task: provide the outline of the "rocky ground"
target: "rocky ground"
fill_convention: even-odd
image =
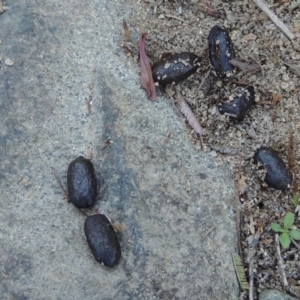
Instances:
[[[236,250],[234,183],[227,165],[218,166],[208,154],[198,151],[188,139],[188,132],[181,115],[175,114],[172,103],[165,96],[154,102],[149,101],[140,87],[137,63],[125,53],[121,45],[123,38],[123,19],[130,19],[133,7],[119,1],[29,1],[6,1],[7,10],[0,15],[0,51],[2,59],[0,65],[0,161],[0,229],[1,244],[0,255],[0,299],[200,299],[237,299],[239,291],[231,256]],[[121,260],[116,267],[109,269],[96,262],[87,244],[83,228],[85,218],[73,205],[66,202],[65,195],[55,179],[53,168],[65,187],[68,164],[80,155],[90,158],[96,171],[98,194],[95,208],[86,212],[93,215],[97,210],[107,215],[120,230],[118,234],[122,251]]]
[[[283,286],[276,256],[276,245],[273,231],[269,228],[272,222],[282,223],[284,215],[289,211],[294,212],[298,209],[291,202],[297,190],[298,170],[294,170],[296,175],[294,188],[287,192],[282,192],[265,186],[259,177],[252,161],[256,149],[261,146],[269,146],[278,152],[285,162],[291,166],[299,165],[299,155],[293,158],[290,149],[299,149],[299,135],[300,119],[298,111],[299,99],[299,70],[300,50],[298,41],[300,34],[299,20],[300,16],[299,3],[287,1],[268,1],[268,5],[289,28],[295,36],[295,40],[291,41],[280,31],[252,1],[138,1],[134,13],[127,21],[133,33],[132,38],[133,44],[137,44],[138,33],[147,32],[147,53],[154,64],[164,55],[189,51],[203,57],[202,63],[197,73],[178,85],[183,95],[206,132],[202,140],[191,132],[190,139],[200,150],[209,153],[218,164],[229,164],[236,175],[237,189],[241,214],[240,236],[245,268],[249,272],[249,260],[252,256],[254,287],[254,300],[261,291],[268,288],[285,289],[295,296],[300,297],[299,246],[295,242],[286,250],[280,249],[289,287]],[[248,64],[259,64],[261,70],[255,73],[244,70],[237,70],[231,80],[225,82],[211,74],[208,56],[208,35],[211,28],[216,24],[224,26],[229,32],[233,42],[237,57]],[[254,85],[256,94],[254,106],[242,122],[236,123],[229,122],[228,117],[219,114],[217,107],[225,97],[233,93],[238,86],[247,86]],[[176,104],[176,95],[173,86],[167,86],[166,92]],[[300,219],[296,213],[295,226],[300,229]],[[137,59],[137,48],[133,48],[133,52]],[[229,154],[219,153],[225,151]]]
[[[6,1],[7,11],[0,15],[0,87],[4,92],[0,101],[1,117],[0,145],[1,149],[0,185],[2,193],[0,226],[3,246],[0,251],[1,273],[1,294],[4,299],[39,299],[42,293],[46,299],[99,299],[99,291],[103,299],[218,299],[249,299],[249,292],[239,292],[231,257],[239,248],[248,279],[253,278],[252,300],[284,296],[273,291],[267,296],[266,289],[275,289],[300,298],[299,247],[295,241],[286,251],[276,245],[274,232],[269,228],[272,222],[282,223],[284,215],[297,209],[292,202],[297,186],[285,193],[265,186],[252,162],[255,150],[261,146],[271,146],[294,170],[297,184],[299,159],[290,149],[299,149],[299,86],[297,65],[300,59],[299,36],[299,2],[268,1],[268,5],[296,36],[292,43],[251,1],[137,1],[97,1],[85,3],[74,1],[58,3],[54,1]],[[95,208],[125,226],[119,235],[123,252],[119,267],[108,271],[94,261],[84,240],[82,215],[63,200],[63,194],[50,170],[53,166],[65,185],[67,165],[78,155],[84,155],[92,159],[99,182],[99,200]],[[188,126],[176,106],[177,97],[172,85],[159,89],[156,103],[148,100],[139,84],[139,39],[143,32],[147,32],[146,51],[152,63],[159,61],[164,55],[189,51],[203,57],[198,72],[177,86],[206,132],[201,138]],[[215,24],[226,27],[232,39],[237,57],[249,64],[258,64],[261,71],[254,73],[237,69],[231,80],[223,81],[212,74],[208,58],[207,35]],[[242,122],[232,123],[218,112],[218,104],[240,86],[255,86],[255,104]],[[275,248],[280,250],[287,282],[284,287]],[[294,225],[300,229],[300,221],[297,213]],[[124,34],[123,19],[130,30]],[[0,12],[4,12],[4,2],[0,0]]]

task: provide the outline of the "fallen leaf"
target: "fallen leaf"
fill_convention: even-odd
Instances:
[[[124,36],[124,40],[127,42],[129,42],[130,38],[130,31],[128,26],[125,20],[123,20]]]
[[[272,105],[274,106],[283,99],[283,95],[274,93],[272,95],[273,100],[272,98]]]
[[[246,176],[245,176],[241,174],[241,175],[238,180],[238,190],[240,195],[244,193],[247,189],[248,185],[247,187],[246,178],[247,180]]]
[[[153,80],[151,67],[147,56],[146,54],[145,45],[146,34],[144,32],[141,36],[140,43],[140,79],[142,86],[146,89],[147,93],[147,95],[151,100],[155,100],[156,98],[156,90],[154,80]]]
[[[195,132],[201,135],[202,135],[206,132],[204,130],[199,123],[197,119],[184,99],[180,94],[178,90],[175,87],[178,99],[178,104],[179,108],[183,114],[186,118],[191,127],[195,130]]]
[[[252,235],[255,235],[255,228],[256,222],[253,221],[253,217],[254,216],[250,215],[250,221],[249,225],[246,226],[249,228],[249,229]]]

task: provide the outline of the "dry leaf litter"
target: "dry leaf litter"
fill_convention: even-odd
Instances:
[[[290,133],[294,132],[294,149],[296,149],[296,166],[300,164],[298,152],[300,141],[299,130],[300,126],[299,101],[299,77],[300,47],[298,42],[300,35],[300,14],[299,1],[279,3],[267,1],[268,6],[287,26],[295,36],[295,41],[290,41],[252,1],[185,1],[139,0],[131,4],[134,10],[130,18],[126,21],[131,33],[129,42],[125,40],[123,46],[129,57],[134,58],[138,63],[138,41],[142,33],[147,32],[147,54],[152,64],[159,61],[167,54],[173,54],[188,51],[202,57],[201,66],[195,74],[176,86],[192,110],[206,134],[202,136],[202,140],[191,130],[190,137],[196,148],[209,153],[217,165],[228,163],[237,183],[237,201],[240,213],[240,236],[243,261],[248,277],[249,273],[249,260],[253,261],[253,299],[257,299],[260,292],[267,289],[274,289],[285,291],[294,296],[300,297],[300,242],[297,248],[293,243],[287,251],[280,248],[289,287],[284,288],[276,256],[275,239],[274,232],[269,228],[272,222],[282,223],[283,216],[289,211],[294,212],[295,208],[292,202],[293,192],[284,192],[268,188],[262,181],[252,161],[256,149],[261,146],[268,146],[276,150],[287,164]],[[208,58],[208,33],[214,25],[224,26],[230,34],[236,53],[236,58],[253,67],[255,72],[241,69],[237,69],[233,77],[227,81],[217,78],[212,74]],[[241,123],[230,123],[228,117],[219,113],[218,104],[236,91],[237,87],[255,86],[255,104]],[[171,106],[178,99],[173,85],[167,85],[165,89],[158,89],[158,95],[163,93],[169,96]],[[297,214],[294,225],[300,230],[300,220]],[[248,299],[247,293],[241,293],[241,299]],[[162,101],[158,96],[157,101]]]

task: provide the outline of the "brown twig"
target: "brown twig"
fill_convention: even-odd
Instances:
[[[212,150],[222,153],[220,154],[224,154],[235,155],[239,153],[239,149],[231,147],[222,146],[214,144],[211,144],[210,147]]]
[[[108,138],[105,142],[104,144],[100,149],[100,151],[104,149],[110,145],[110,144],[114,142],[110,139],[112,138]]]
[[[254,56],[250,55],[250,58],[256,62],[259,66],[261,70],[263,77],[265,77],[264,71],[260,63]]]
[[[240,223],[240,216],[239,199],[238,184],[236,181],[235,186],[236,210],[236,224],[237,236],[238,254],[240,255],[242,263],[244,261],[243,256],[242,248],[241,244],[241,240]]]
[[[292,243],[293,243],[298,250],[300,250],[300,246],[296,243],[294,239],[291,238]]]
[[[52,167],[51,166],[52,172],[56,180],[63,192],[68,202],[69,202],[68,194],[62,183],[56,170]]]
[[[164,15],[169,18],[172,18],[180,21],[187,24],[187,22],[183,19],[174,15],[168,14]]]
[[[201,90],[203,86],[211,71],[210,69],[203,78],[197,90],[197,94],[198,94],[200,90]],[[197,103],[197,112],[198,110],[198,101]]]
[[[248,81],[239,81],[234,79],[230,79],[229,82],[234,84],[246,86],[250,85],[250,82]]]
[[[249,300],[253,300],[254,298],[253,292],[254,284],[254,260],[252,257],[249,262],[249,273],[248,271],[249,275]]]
[[[288,163],[289,167],[293,174],[294,178],[292,190],[294,196],[298,191],[298,182],[297,178],[298,170],[296,153],[295,148],[294,132],[292,130],[290,133],[288,144],[288,150],[287,148],[288,156]]]
[[[247,260],[249,264],[249,268],[248,272],[249,276],[249,300],[253,300],[254,298],[254,257],[256,253],[257,249],[257,247],[260,236],[259,232],[256,232],[253,237],[253,239],[250,244],[249,242],[248,251]]]
[[[213,8],[208,5],[203,3],[199,3],[198,6],[200,11],[216,18],[220,18],[225,19],[225,14],[220,11],[217,10]]]
[[[300,76],[300,71],[297,67],[286,60],[284,59],[282,59],[283,63],[289,67],[292,72],[298,76]]]
[[[284,264],[281,256],[279,240],[279,236],[276,232],[275,236],[275,240],[276,256],[282,281],[285,289],[288,287],[288,284],[286,276],[284,269]]]
[[[238,68],[242,70],[245,70],[251,72],[257,72],[263,69],[257,64],[250,64],[242,61],[236,58],[233,59],[229,60],[229,63]]]
[[[130,31],[128,26],[125,20],[123,20],[124,37],[124,41],[125,43],[130,41]]]
[[[254,3],[263,11],[278,28],[291,40],[292,40],[296,37],[295,36],[281,20],[275,15],[273,11],[270,10],[266,3],[262,0],[253,0]]]

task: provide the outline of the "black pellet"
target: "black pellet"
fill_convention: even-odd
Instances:
[[[68,194],[69,201],[73,203],[77,208],[88,208],[94,205],[96,201],[97,195],[97,182],[93,166],[91,161],[81,156],[80,156],[71,162],[68,168],[67,178]]]
[[[293,174],[288,168],[283,161],[279,156],[273,149],[266,147],[260,147],[256,152],[254,156],[254,164],[260,162],[265,172],[264,180],[267,184],[269,186],[275,189],[280,190],[288,190],[292,187],[293,179]]]
[[[208,37],[208,42],[209,56],[210,62],[217,76],[222,77],[230,77],[234,68],[228,61],[235,58],[235,53],[231,39],[226,29],[222,28],[216,24],[211,30]]]
[[[187,52],[183,52],[175,55],[171,57],[160,62],[153,67],[152,73],[154,81],[161,84],[165,84],[176,83],[183,80],[187,78],[195,72],[198,68],[200,66],[201,58],[196,55],[192,53]]]
[[[218,108],[220,113],[222,114],[226,113],[230,116],[230,120],[233,121],[242,121],[248,111],[254,103],[255,97],[254,86],[250,86],[246,88],[240,88],[236,94],[229,99],[222,103]]]
[[[121,249],[118,238],[110,222],[105,215],[101,214],[95,214],[97,215],[88,216],[85,221],[84,229],[88,244],[96,261],[105,265],[109,267],[113,267],[118,264],[121,256]]]

